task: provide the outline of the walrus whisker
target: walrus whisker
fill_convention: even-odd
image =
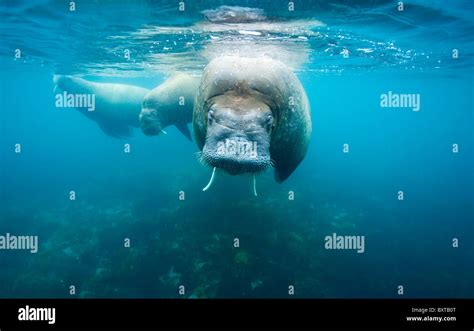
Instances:
[[[213,170],[211,177],[208,183],[202,190],[203,191],[207,191],[211,186],[213,182],[215,177],[216,167],[214,167]]]
[[[270,159],[270,166],[272,167],[276,167],[276,161],[274,159]]]
[[[253,192],[254,196],[257,196],[256,185],[256,177],[254,173],[253,178]]]
[[[199,151],[195,153],[195,155],[199,163],[202,163],[200,164],[205,165],[204,158],[201,151]]]
[[[205,155],[207,154],[202,153],[202,151],[199,151],[195,153],[195,154],[197,158],[198,162],[205,166],[215,167],[210,164],[209,156]]]

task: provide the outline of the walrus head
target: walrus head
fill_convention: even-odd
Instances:
[[[149,136],[162,134],[167,132],[163,130],[168,126],[173,125],[190,140],[192,140],[190,132],[186,124],[191,122],[195,92],[199,85],[199,79],[190,75],[182,73],[176,73],[171,76],[164,82],[145,95],[142,102],[142,108],[139,117],[140,126],[143,132]]]
[[[201,155],[202,161],[209,166],[219,168],[232,175],[248,173],[252,174],[262,172],[271,165],[270,148],[271,134],[275,119],[270,107],[261,96],[246,90],[235,90],[215,96],[207,100],[207,127],[205,141]]]
[[[193,112],[193,124],[195,139],[200,150],[199,154],[201,162],[213,168],[212,176],[204,191],[211,187],[217,168],[232,175],[245,174],[252,174],[255,194],[255,175],[273,166],[276,182],[282,182],[288,178],[305,156],[311,133],[311,120],[308,100],[302,85],[289,68],[280,62],[265,57],[249,58],[234,56],[224,56],[213,59],[204,70],[203,75],[195,101]]]

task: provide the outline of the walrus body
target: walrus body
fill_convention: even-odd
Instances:
[[[194,105],[193,120],[194,133],[198,147],[202,152],[202,160],[211,167],[220,168],[231,174],[250,173],[258,173],[272,164],[275,168],[275,178],[279,183],[288,178],[305,156],[310,141],[311,125],[310,108],[306,94],[300,82],[290,69],[281,62],[264,57],[258,58],[249,58],[227,56],[214,59],[208,65],[204,71]]]
[[[190,141],[191,137],[187,124],[191,122],[195,95],[199,86],[200,78],[189,75],[180,73],[171,76],[163,83],[148,93],[144,98],[141,112],[139,116],[140,124],[143,132],[147,135],[158,135],[166,127],[172,125],[176,126]]]
[[[89,81],[76,77],[59,75],[55,75],[53,80],[58,88],[70,94],[83,94],[94,95],[95,103],[95,107],[94,112],[84,108],[78,108],[84,115],[96,122],[106,134],[115,137],[123,137],[130,136],[133,128],[139,127],[139,123],[138,116],[141,110],[141,106],[143,98],[149,91],[148,89],[130,85],[107,83],[98,83]]]

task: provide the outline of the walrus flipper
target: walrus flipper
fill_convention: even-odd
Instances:
[[[300,164],[301,160],[293,160],[289,159],[289,160],[284,161],[275,166],[274,176],[275,180],[279,183],[281,183],[287,179],[294,171],[298,166]]]
[[[101,122],[97,122],[101,130],[107,135],[114,138],[124,138],[131,137],[132,135],[132,129],[131,127],[126,125],[113,123],[109,123],[105,121],[99,121]]]
[[[284,70],[288,72],[284,75],[285,79],[281,79],[281,84],[278,88],[283,98],[284,102],[280,104],[279,118],[272,138],[271,153],[275,166],[275,180],[280,183],[286,180],[296,169],[305,157],[311,139],[312,129],[309,100],[305,91],[300,81],[288,68]]]
[[[190,131],[186,123],[179,123],[175,124],[175,126],[188,140],[192,141],[192,139]]]

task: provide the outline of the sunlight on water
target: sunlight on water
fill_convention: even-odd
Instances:
[[[442,8],[427,7],[425,3],[411,7],[407,17],[386,4],[375,7],[368,4],[353,7],[335,2],[329,5],[319,2],[307,5],[310,9],[290,15],[277,15],[273,7],[257,8],[218,6],[197,2],[196,8],[202,6],[201,10],[179,13],[168,3],[161,5],[124,3],[113,5],[107,10],[95,7],[86,2],[77,12],[66,12],[57,5],[26,4],[14,7],[4,6],[0,8],[6,20],[1,26],[4,43],[8,46],[0,51],[3,67],[15,59],[6,51],[19,47],[24,51],[23,62],[56,66],[56,73],[67,74],[75,73],[108,76],[152,76],[159,72],[191,71],[198,73],[210,59],[220,55],[238,52],[250,56],[269,55],[288,64],[296,70],[331,74],[344,72],[359,73],[368,70],[382,70],[388,67],[410,71],[429,71],[450,67],[469,67],[472,53],[466,54],[454,64],[449,59],[451,55],[442,45],[456,42],[447,36],[461,31],[460,39],[474,32],[472,24],[463,17],[450,16],[446,20],[442,15]],[[440,33],[431,33],[424,27],[416,24],[415,16],[421,18],[431,15],[434,21],[428,23]],[[119,17],[126,6],[130,6],[135,17],[123,20]],[[151,24],[141,17],[148,17],[153,21],[162,21]],[[39,43],[40,47],[30,48],[31,43]]]

